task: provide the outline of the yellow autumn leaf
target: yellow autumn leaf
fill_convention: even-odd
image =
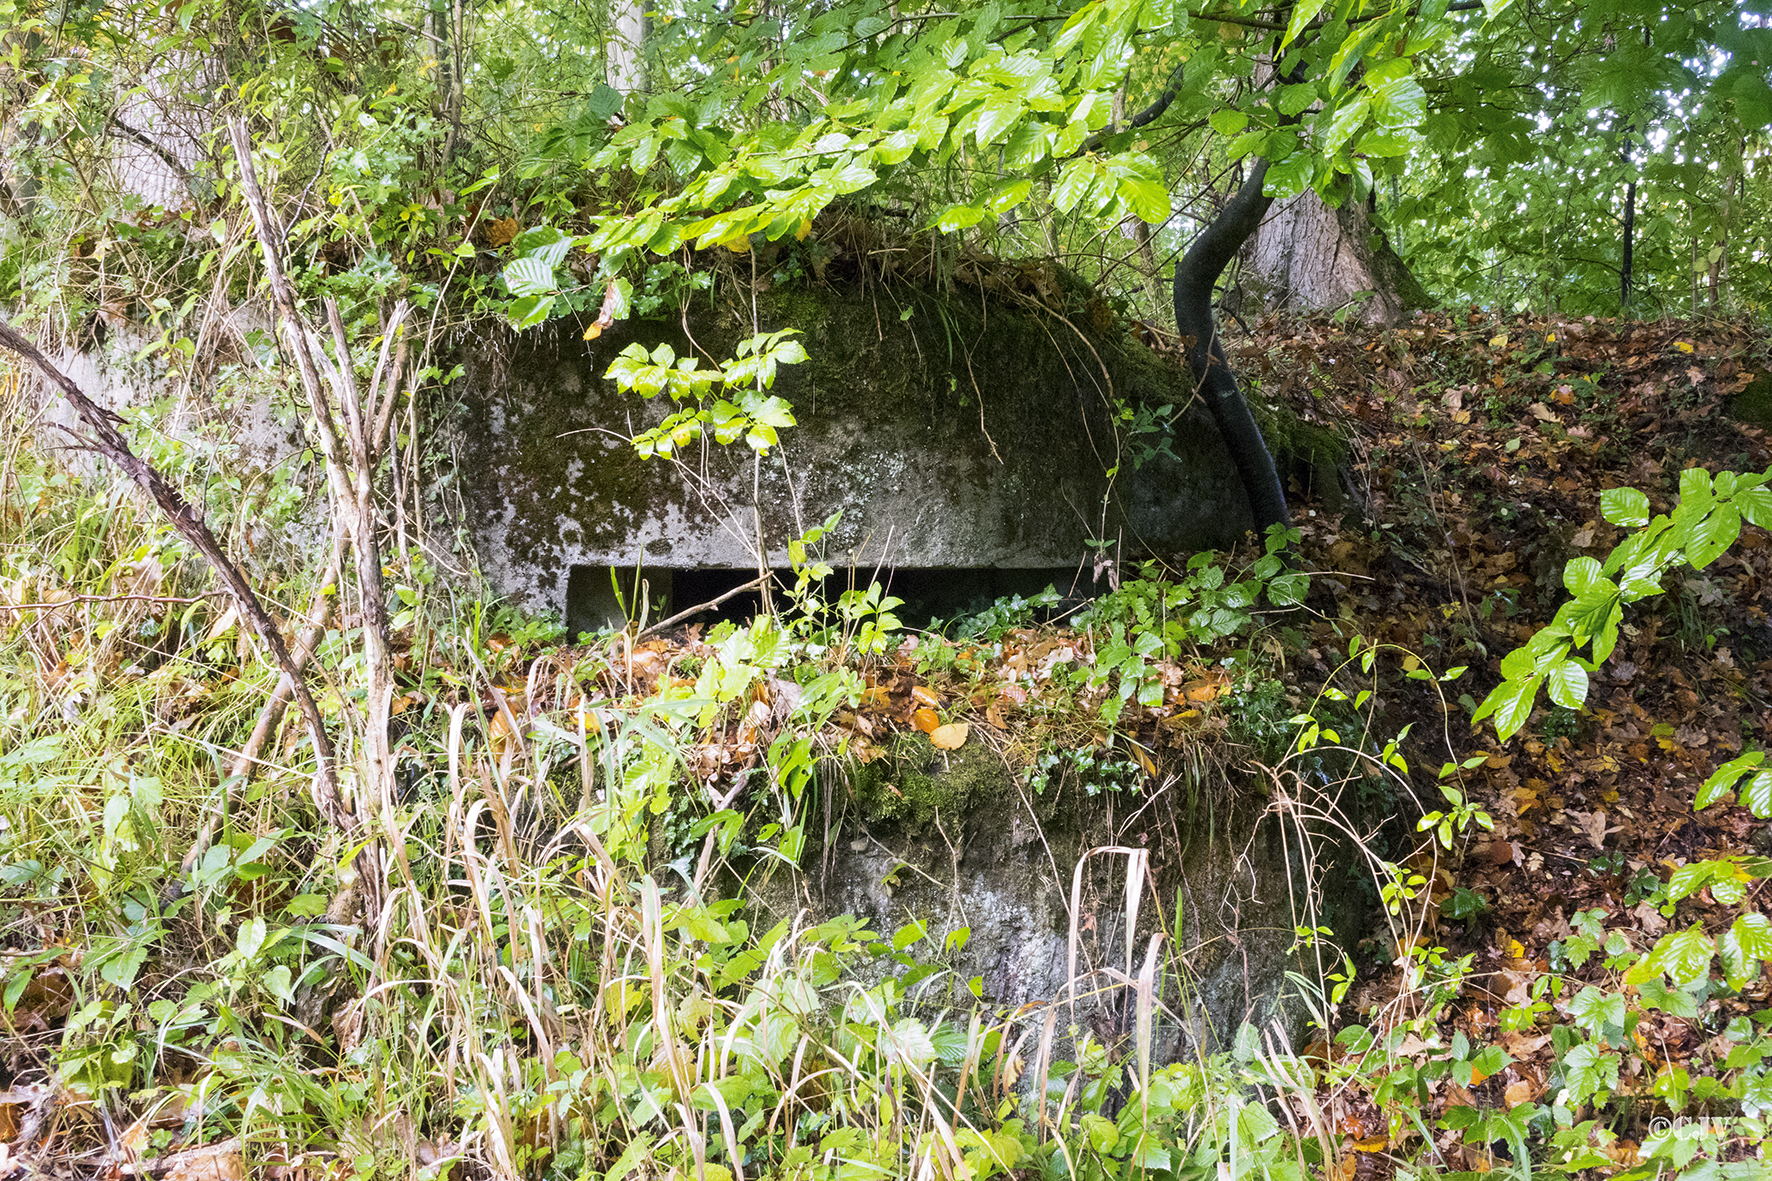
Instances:
[[[930,734],[931,745],[941,750],[953,750],[963,746],[969,736],[970,724],[961,722],[938,726]]]
[[[915,728],[925,733],[933,733],[940,725],[939,717],[933,709],[925,708],[920,708],[913,712],[912,720]]]
[[[917,685],[912,688],[912,696],[918,705],[933,708],[940,707],[941,699],[934,691],[923,685]]]

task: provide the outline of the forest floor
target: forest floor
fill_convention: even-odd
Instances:
[[[1603,559],[1623,533],[1600,517],[1600,491],[1623,485],[1644,490],[1657,513],[1671,510],[1681,468],[1761,472],[1770,460],[1763,428],[1733,418],[1767,388],[1765,340],[1744,326],[1710,322],[1646,324],[1482,315],[1432,315],[1390,332],[1359,332],[1327,322],[1259,324],[1237,352],[1262,395],[1351,438],[1355,494],[1364,511],[1330,518],[1319,504],[1299,515],[1308,565],[1332,573],[1315,579],[1317,677],[1345,651],[1349,631],[1417,653],[1435,669],[1470,664],[1446,719],[1459,755],[1486,756],[1466,786],[1495,823],[1450,864],[1421,865],[1437,906],[1425,938],[1450,962],[1473,955],[1463,995],[1441,1014],[1441,1034],[1504,1048],[1509,1062],[1486,1084],[1434,1081],[1433,1116],[1459,1105],[1513,1109],[1568,1081],[1567,1046],[1552,1043],[1586,981],[1605,991],[1668,933],[1699,923],[1710,938],[1763,901],[1767,825],[1739,806],[1694,810],[1695,790],[1721,764],[1764,743],[1772,725],[1772,552],[1766,532],[1748,525],[1734,548],[1705,570],[1670,574],[1664,595],[1626,614],[1619,650],[1593,677],[1586,707],[1576,712],[1542,701],[1530,726],[1506,745],[1467,718],[1498,675],[1499,658],[1528,639],[1564,602],[1563,563],[1582,554]],[[1637,1164],[1642,1140],[1684,1114],[1738,1110],[1746,1015],[1758,1029],[1770,1018],[1767,979],[1757,970],[1738,988],[1718,988],[1699,1004],[1653,1009],[1627,984],[1612,1033],[1627,1116],[1586,1144],[1614,1169]],[[1348,1135],[1377,1149],[1390,1134],[1382,1108],[1339,1094]],[[1352,1007],[1363,1012],[1398,995],[1406,956],[1355,987]],[[1391,704],[1397,721],[1415,719],[1417,736],[1440,727],[1438,696],[1399,693]],[[1668,886],[1684,866],[1733,865],[1718,886],[1670,900]],[[1447,1163],[1485,1171],[1493,1160],[1485,1145],[1453,1147],[1456,1132],[1442,1130]],[[1716,1103],[1692,1098],[1692,1079],[1717,1079]],[[1724,1160],[1758,1147],[1725,1138],[1711,1148]],[[1544,983],[1559,974],[1572,982],[1560,997]]]

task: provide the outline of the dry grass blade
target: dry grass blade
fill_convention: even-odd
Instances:
[[[1144,963],[1138,974],[1136,986],[1135,1039],[1136,1063],[1141,1102],[1144,1109],[1148,1114],[1151,1062],[1154,1030],[1155,988],[1159,954],[1165,937],[1159,932],[1151,936]]]

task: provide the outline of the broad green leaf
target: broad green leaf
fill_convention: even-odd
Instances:
[[[1350,98],[1338,107],[1331,118],[1324,142],[1324,150],[1329,153],[1338,152],[1364,124],[1370,109],[1370,96],[1362,93]]]
[[[1387,158],[1407,155],[1419,141],[1415,135],[1405,130],[1385,130],[1376,128],[1365,133],[1358,142],[1357,149],[1362,155],[1377,158]]]
[[[551,295],[529,295],[513,301],[507,310],[507,314],[514,326],[520,330],[531,327],[546,320],[556,298]]]
[[[1571,658],[1552,668],[1546,675],[1546,687],[1548,694],[1555,703],[1569,709],[1579,709],[1584,705],[1589,685],[1588,674],[1579,663]]]
[[[877,175],[873,170],[860,161],[852,161],[842,166],[829,176],[827,182],[837,195],[845,195],[865,189],[875,183]]]
[[[1573,559],[1566,564],[1563,577],[1565,587],[1570,593],[1579,597],[1588,593],[1604,579],[1599,561],[1586,556]]]
[[[1418,81],[1412,76],[1404,76],[1384,83],[1373,91],[1371,110],[1376,121],[1381,128],[1392,131],[1413,126],[1419,122],[1425,110],[1426,94]]]
[[[148,955],[148,948],[145,943],[139,941],[129,945],[124,951],[105,960],[99,971],[100,978],[126,992],[133,984]]]
[[[1120,179],[1119,186],[1119,196],[1140,219],[1151,225],[1160,225],[1166,222],[1171,214],[1169,193],[1159,180],[1146,176],[1127,176]]]
[[[1739,781],[1750,776],[1763,765],[1765,751],[1755,750],[1746,752],[1722,765],[1703,782],[1696,796],[1695,807],[1702,809],[1710,806],[1734,789]]]
[[[1738,791],[1739,803],[1760,819],[1772,819],[1772,768],[1762,768],[1746,779]]]
[[[1739,916],[1733,925],[1732,930],[1743,952],[1761,961],[1772,961],[1772,922],[1762,913],[1751,913]]]
[[[1015,95],[1006,95],[989,101],[978,112],[975,128],[976,141],[980,148],[989,147],[1019,118],[1024,108],[1020,98]]]
[[[1224,136],[1235,136],[1246,128],[1250,120],[1247,114],[1233,108],[1221,108],[1213,111],[1208,120],[1210,126],[1215,133]]]
[[[1294,84],[1282,87],[1275,105],[1285,115],[1289,117],[1296,116],[1309,109],[1317,100],[1317,91],[1314,84]]]
[[[1514,684],[1514,692],[1511,699],[1504,699],[1496,711],[1495,725],[1499,736],[1505,741],[1524,727],[1534,707],[1541,677],[1535,675]]]
[[[1702,924],[1695,924],[1687,929],[1664,936],[1657,944],[1650,956],[1650,961],[1656,969],[1664,973],[1676,987],[1691,988],[1708,976],[1715,948],[1711,939],[1705,934]]]
[[[503,276],[507,289],[515,297],[545,295],[555,291],[555,277],[553,265],[536,256],[525,256],[514,261],[504,269]]]
[[[1364,55],[1366,50],[1387,22],[1383,21],[1368,21],[1350,33],[1332,57],[1329,64],[1329,86],[1332,93],[1342,87],[1349,73]]]
[[[989,213],[1000,216],[1011,210],[1026,200],[1032,190],[1032,181],[1022,179],[1003,183],[998,186],[984,202],[984,206]]]
[[[1760,486],[1737,492],[1732,501],[1743,518],[1753,524],[1762,528],[1772,528],[1772,488]]]
[[[908,158],[917,145],[917,134],[910,127],[892,132],[879,142],[874,151],[875,160],[880,164],[888,166],[897,164]]]
[[[973,205],[953,205],[942,211],[935,223],[937,230],[943,233],[952,233],[968,228],[978,223],[985,215],[985,211],[982,207]]]
[[[1284,160],[1271,164],[1264,181],[1264,193],[1278,199],[1284,199],[1296,196],[1310,186],[1314,174],[1315,164],[1314,155],[1307,151],[1296,151]]]
[[[598,83],[592,89],[585,102],[585,111],[598,120],[606,120],[618,114],[624,105],[624,100],[620,92],[603,83]]]
[[[1695,528],[1692,536],[1685,546],[1687,560],[1696,569],[1703,569],[1731,547],[1739,535],[1741,518],[1739,511],[1730,504],[1713,505],[1710,512]]]
[[[1079,205],[1084,196],[1094,184],[1097,176],[1097,164],[1091,159],[1086,157],[1069,161],[1065,166],[1053,191],[1052,198],[1054,206],[1062,213],[1068,213]]]
[[[1726,981],[1731,988],[1739,990],[1760,977],[1762,961],[1772,960],[1772,925],[1763,914],[1751,913],[1739,916],[1730,929],[1717,939],[1718,956]]]
[[[1280,44],[1281,50],[1285,49],[1316,16],[1323,6],[1325,0],[1300,0],[1295,5],[1288,26]]]
[[[1644,980],[1638,987],[1644,1006],[1687,1020],[1695,1020],[1698,1016],[1697,1004],[1692,994],[1683,989],[1668,989],[1657,976]],[[1726,965],[1728,953],[1723,953]],[[1723,949],[1720,941],[1719,950]]]
[[[1610,523],[1625,527],[1641,527],[1649,522],[1649,503],[1646,494],[1634,488],[1622,487],[1603,490],[1600,499],[1602,516]]]

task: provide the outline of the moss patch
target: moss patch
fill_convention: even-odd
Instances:
[[[852,768],[849,777],[851,792],[868,821],[893,820],[920,827],[930,824],[938,814],[964,818],[972,801],[998,797],[1013,789],[1010,773],[996,753],[982,743],[970,742],[956,751],[938,751],[920,731],[895,736],[883,758]]]
[[[1758,372],[1752,382],[1729,402],[1729,411],[1732,416],[1743,423],[1772,430],[1772,375]]]

